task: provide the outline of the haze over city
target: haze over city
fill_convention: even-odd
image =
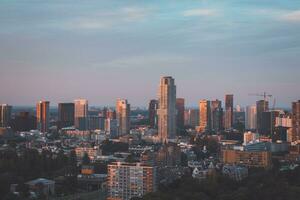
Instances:
[[[300,71],[299,63],[300,47],[300,2],[293,0],[278,1],[264,0],[241,1],[237,0],[219,1],[178,1],[76,1],[24,1],[8,0],[0,2],[0,84],[1,102],[16,105],[34,105],[40,99],[49,100],[53,106],[60,102],[72,101],[80,97],[88,99],[91,105],[114,105],[116,97],[127,98],[133,106],[147,106],[149,99],[157,97],[158,82],[161,76],[170,75],[176,79],[177,96],[186,98],[186,106],[196,106],[201,98],[224,100],[224,94],[231,93],[235,94],[235,104],[248,105],[254,104],[258,98],[247,94],[269,92],[276,98],[278,107],[290,107],[292,101],[299,99]]]

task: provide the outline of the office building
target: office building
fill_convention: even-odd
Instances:
[[[74,103],[59,103],[58,106],[58,128],[61,129],[61,128],[74,126]]]
[[[256,121],[257,121],[256,119],[257,115],[256,110],[256,106],[254,105],[252,106],[247,106],[246,111],[246,121],[245,128],[248,130],[256,130]]]
[[[222,130],[223,130],[223,115],[222,102],[218,100],[213,100],[215,101],[211,101],[211,112],[212,126],[212,130],[218,132]]]
[[[292,141],[299,140],[300,140],[300,100],[297,101],[292,103]]]
[[[157,113],[158,105],[158,101],[154,99],[150,100],[148,109],[149,115],[149,122],[150,128],[157,128],[158,120]]]
[[[176,88],[174,80],[172,77],[162,77],[160,81],[159,91],[158,96],[159,108],[157,112],[158,114],[158,134],[160,141],[164,143],[171,139],[175,139],[176,129]]]
[[[231,94],[229,94],[225,96],[225,124],[224,122],[225,129],[231,129],[233,126],[233,95]]]
[[[260,134],[264,134],[262,133],[266,131],[264,130],[263,129],[264,123],[263,120],[264,117],[264,121],[269,121],[267,120],[268,114],[265,114],[263,113],[269,111],[269,105],[268,101],[262,100],[260,100],[256,102],[257,116],[257,120],[256,124],[257,128],[257,132]]]
[[[210,101],[206,100],[200,100],[199,103],[199,132],[211,131],[211,116]]]
[[[87,120],[88,114],[88,101],[85,99],[78,99],[74,101],[75,109],[74,117],[75,123],[75,128],[79,129],[80,130],[87,130],[88,128],[88,118]]]
[[[120,136],[124,135],[129,134],[130,130],[130,105],[126,99],[118,99],[116,105],[116,117],[118,124],[118,132],[119,136]]]
[[[179,132],[183,130],[184,128],[184,114],[185,106],[185,102],[184,98],[177,98],[176,101],[176,112],[177,110],[176,117],[176,125],[177,129]]]
[[[108,190],[107,195],[107,200],[129,200],[135,197],[141,197],[146,194],[151,192],[155,192],[157,189],[157,172],[156,167],[152,166],[144,165],[140,163],[132,163],[116,162],[108,165],[107,189]]]
[[[49,106],[50,102],[48,101],[39,101],[36,106],[36,110],[37,124],[37,129],[42,132],[44,133],[49,131],[49,114],[50,116],[49,110]]]
[[[11,106],[7,104],[3,104],[1,105],[0,106],[0,127],[6,127],[10,126],[11,118],[12,106]]]
[[[243,145],[247,145],[249,143],[254,142],[258,140],[259,140],[259,135],[256,133],[255,133],[248,131],[249,132],[245,132],[243,136]]]

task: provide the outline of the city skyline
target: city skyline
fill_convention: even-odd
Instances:
[[[156,98],[159,77],[168,75],[176,79],[178,96],[185,98],[187,106],[196,106],[199,99],[223,99],[225,94],[235,94],[235,102],[244,106],[254,104],[257,98],[248,96],[248,93],[261,93],[266,90],[276,98],[278,107],[290,107],[290,102],[299,99],[299,66],[300,2],[289,0],[283,2],[265,1],[246,1],[230,0],[225,2],[199,1],[167,1],[163,2],[119,1],[91,1],[88,5],[81,1],[75,1],[71,4],[63,1],[37,2],[3,1],[0,7],[1,26],[0,35],[0,84],[6,87],[1,87],[1,102],[13,105],[32,105],[40,99],[45,99],[55,104],[62,102],[70,102],[80,97],[89,99],[91,105],[113,105],[116,98],[126,98],[134,106],[146,106],[149,99]]]

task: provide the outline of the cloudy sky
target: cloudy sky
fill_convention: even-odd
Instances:
[[[196,105],[199,99],[224,99],[224,93],[234,93],[236,104],[247,105],[255,102],[257,97],[249,96],[248,93],[260,93],[267,91],[276,97],[278,106],[290,106],[291,101],[300,99],[300,0],[174,0],[92,0],[86,1],[78,0],[0,0],[0,102],[15,105],[33,105],[40,99],[50,100],[53,105],[59,102],[67,102],[80,97],[88,99],[91,105],[114,105],[116,97],[127,98],[133,106],[145,106],[150,98],[156,98],[160,76],[170,75],[175,78],[178,96],[186,98],[187,105]]]

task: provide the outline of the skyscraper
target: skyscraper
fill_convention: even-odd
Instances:
[[[48,101],[39,101],[36,106],[36,110],[37,124],[37,129],[43,133],[48,132],[49,128],[49,106],[50,102]]]
[[[158,101],[154,99],[150,100],[148,109],[149,115],[149,122],[150,128],[157,128],[157,121],[158,121],[157,117]]]
[[[185,106],[185,102],[184,98],[177,98],[176,101],[176,111],[177,109],[176,118],[176,122],[177,130],[180,131],[184,129],[184,114]]]
[[[232,128],[233,124],[233,95],[231,94],[229,94],[225,96],[225,129],[229,129]]]
[[[74,101],[75,109],[74,115],[75,123],[75,128],[76,128],[80,130],[87,130],[88,128],[87,120],[88,114],[88,101],[85,99],[78,99]]]
[[[269,105],[268,101],[262,100],[260,100],[256,102],[256,107],[257,119],[256,117],[257,121],[256,120],[257,131],[258,133],[263,134],[264,130],[263,129],[263,120],[264,116],[267,117],[267,114],[264,114],[265,111],[266,113],[269,109]]]
[[[223,115],[222,102],[217,99],[211,102],[211,113],[212,125],[212,129],[217,132],[223,130]]]
[[[257,124],[256,119],[257,115],[256,106],[254,105],[250,106],[247,106],[246,111],[246,129],[248,130],[252,130],[256,129],[256,122]]]
[[[6,127],[10,126],[11,118],[11,116],[12,106],[11,106],[7,104],[4,104],[0,105],[0,127]]]
[[[199,132],[210,131],[211,129],[211,114],[210,101],[206,100],[200,100],[199,103]]]
[[[300,140],[300,100],[297,101],[292,103],[292,139],[293,141],[298,140]]]
[[[74,103],[59,103],[58,106],[58,127],[61,128],[67,127],[74,126],[74,110],[75,108]]]
[[[158,135],[160,139],[160,141],[164,143],[168,141],[168,139],[175,139],[176,127],[176,89],[175,82],[173,78],[169,76],[165,77],[162,77],[160,81],[159,91],[158,96],[159,107],[157,112],[158,114]]]
[[[118,99],[116,103],[116,117],[118,124],[118,133],[120,136],[124,135],[129,134],[130,130],[130,105],[126,99]]]

